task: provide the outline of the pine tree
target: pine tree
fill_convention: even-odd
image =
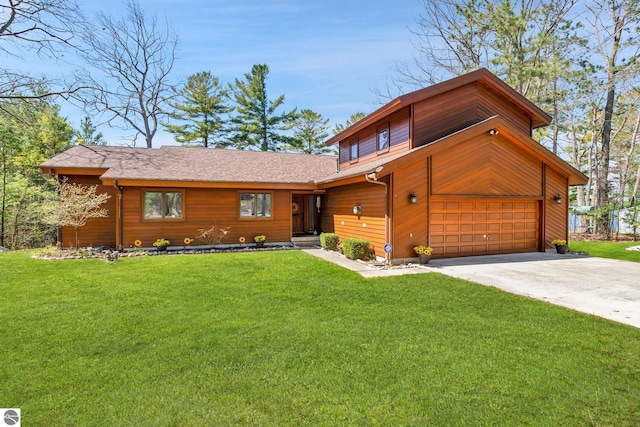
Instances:
[[[292,142],[286,149],[300,152],[308,154],[324,154],[331,153],[333,150],[325,145],[324,142],[328,137],[329,119],[324,119],[321,114],[315,112],[309,109],[303,109],[295,120],[293,126],[294,133]]]
[[[338,134],[365,117],[367,115],[363,112],[357,112],[352,114],[348,120],[343,124],[339,124],[335,126],[333,131],[334,135]]]
[[[187,84],[180,90],[174,89],[178,101],[170,104],[174,111],[169,114],[170,118],[187,123],[179,124],[164,124],[165,130],[175,135],[175,140],[186,145],[195,143],[206,148],[213,143],[223,144],[224,136],[226,132],[226,120],[221,116],[234,110],[227,104],[228,92],[216,77],[206,71],[194,74],[188,77]]]
[[[105,141],[101,132],[97,132],[97,128],[93,124],[90,116],[85,116],[81,121],[81,126],[79,130],[74,131],[74,136],[78,144],[89,145],[107,145],[107,142]]]
[[[235,84],[232,88],[236,106],[236,114],[231,120],[233,132],[231,142],[234,147],[242,149],[258,149],[262,151],[277,151],[282,148],[283,144],[290,144],[291,138],[280,132],[290,130],[296,115],[296,110],[277,114],[276,110],[283,105],[285,97],[281,95],[273,101],[268,100],[265,82],[269,72],[268,66],[264,64],[257,64],[252,67],[251,73],[246,73],[244,81],[236,79]]]

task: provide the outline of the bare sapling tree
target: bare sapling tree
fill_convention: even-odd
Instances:
[[[123,17],[110,16],[102,12],[97,14],[95,22],[82,28],[81,37],[85,45],[82,56],[87,65],[91,67],[80,72],[80,81],[91,89],[84,92],[81,98],[89,112],[103,114],[108,124],[134,131],[133,141],[135,146],[138,137],[144,138],[146,147],[150,148],[162,117],[168,109],[164,106],[172,90],[167,79],[174,65],[176,47],[178,42],[177,36],[170,28],[168,24],[160,25],[155,17],[150,18],[145,16],[138,3],[133,0],[128,0],[126,4],[127,8],[127,15]]]
[[[57,208],[57,221],[59,226],[70,226],[75,228],[75,246],[77,249],[79,244],[78,237],[78,229],[86,225],[88,221],[94,218],[108,217],[108,210],[102,206],[111,196],[106,193],[97,194],[98,185],[88,186],[75,183],[68,183],[65,179],[58,184],[59,202]]]

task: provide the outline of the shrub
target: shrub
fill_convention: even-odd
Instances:
[[[197,236],[198,239],[209,245],[219,245],[222,241],[229,233],[230,227],[222,227],[215,225],[208,229],[198,229],[199,234]]]
[[[321,233],[320,235],[320,239],[321,247],[325,249],[332,250],[336,250],[338,249],[339,237],[337,234],[333,233]]]
[[[351,238],[343,239],[342,246],[343,252],[346,257],[350,259],[359,259],[363,260],[368,258],[371,254],[370,247],[370,243],[368,240]]]

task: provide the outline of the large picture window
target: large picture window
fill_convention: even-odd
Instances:
[[[169,192],[165,191],[144,191],[144,219],[182,219],[183,213],[183,193],[180,191]]]
[[[240,218],[272,218],[272,193],[244,193],[240,193]]]

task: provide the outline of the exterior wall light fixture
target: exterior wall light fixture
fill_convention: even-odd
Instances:
[[[562,204],[562,198],[559,194],[555,194],[553,198],[555,204]]]
[[[409,196],[409,200],[411,204],[417,204],[418,200],[416,195],[415,192],[412,191]]]
[[[353,208],[353,214],[356,215],[360,215],[361,213],[361,206],[359,205],[355,205]]]

